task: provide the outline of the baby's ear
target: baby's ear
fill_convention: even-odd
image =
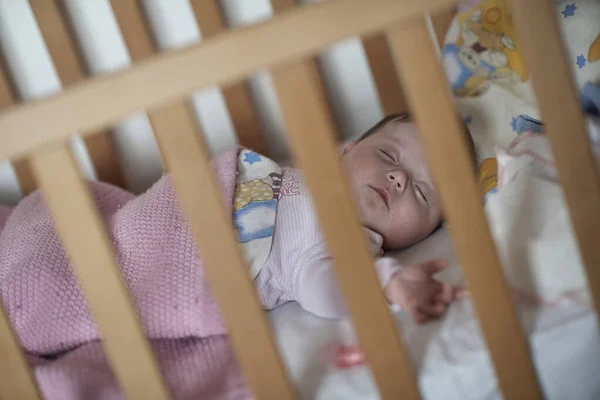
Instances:
[[[348,153],[357,143],[355,140],[343,144],[339,147],[340,151],[339,151],[342,156]]]

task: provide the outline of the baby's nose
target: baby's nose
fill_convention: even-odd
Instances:
[[[408,178],[408,174],[403,170],[398,170],[394,171],[391,171],[387,173],[387,178],[392,184],[394,186],[400,191],[404,191],[406,187]]]

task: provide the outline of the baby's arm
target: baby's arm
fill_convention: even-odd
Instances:
[[[446,311],[448,304],[464,293],[436,280],[433,275],[445,268],[445,262],[441,260],[435,260],[425,263],[401,267],[394,258],[383,257],[375,260],[375,267],[381,286],[390,305],[394,304],[400,307],[418,322],[425,322],[432,318],[440,317]],[[326,318],[339,318],[347,315],[347,309],[335,275],[333,261],[328,257],[321,257],[309,262],[297,269],[294,277],[293,292],[294,299],[306,310],[318,316]]]
[[[333,262],[331,258],[327,256],[313,258],[297,268],[293,283],[293,297],[304,309],[318,316],[325,318],[339,318],[347,315],[347,309],[335,274]],[[401,268],[395,261],[391,262],[392,259],[387,258],[385,259],[379,259],[375,264],[376,271],[382,287],[384,287]]]

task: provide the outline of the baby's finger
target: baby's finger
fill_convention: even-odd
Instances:
[[[424,313],[418,310],[417,310],[413,313],[413,317],[417,323],[421,324],[427,322],[429,319],[429,317]]]
[[[420,266],[423,271],[429,275],[433,276],[444,269],[448,266],[448,264],[447,260],[440,258],[438,259],[434,259],[421,264]]]
[[[420,310],[426,314],[431,317],[437,318],[441,316],[446,312],[447,308],[447,304],[439,302],[437,302],[429,305],[420,307]]]
[[[422,312],[419,308],[415,307],[411,307],[404,310],[418,323],[423,323],[427,321],[428,317],[425,313]]]
[[[463,299],[471,296],[470,292],[466,289],[462,288],[453,288],[453,298],[459,300],[459,299]]]
[[[455,299],[455,292],[454,288],[450,285],[443,282],[440,292],[434,297],[434,301],[438,302],[449,303],[451,302],[454,297]]]

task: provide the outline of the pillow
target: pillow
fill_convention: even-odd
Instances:
[[[554,165],[550,143],[545,135],[527,132],[515,138],[506,148],[496,147],[496,155],[498,166],[498,190],[487,197],[485,208],[492,237],[494,241],[508,281],[512,288],[534,295],[539,301],[550,302],[570,293],[585,291],[587,287],[586,277],[568,211]],[[405,250],[387,252],[389,256],[395,257],[401,264],[407,265],[435,258],[446,258],[450,266],[439,275],[442,280],[458,286],[463,284],[460,263],[455,254],[447,225],[443,226],[428,238]],[[596,158],[600,160],[600,117],[589,117],[588,124],[591,141]]]
[[[518,289],[535,294],[544,301],[552,301],[570,292],[585,290],[587,286],[583,265],[575,238],[568,211],[554,165],[550,145],[545,135],[529,133],[519,137],[506,149],[498,149],[497,159],[499,168],[497,193],[488,197],[486,206],[493,237],[510,282]]]
[[[525,59],[506,0],[471,0],[464,1],[447,34],[442,54],[442,61],[459,109],[463,117],[467,122],[477,148],[479,161],[495,158],[495,146],[507,147],[517,135],[533,128],[526,126],[528,121],[537,121],[541,119],[536,100],[531,85],[529,72],[525,66]],[[566,58],[571,67],[578,91],[588,82],[600,83],[600,0],[555,0],[555,13],[560,25],[566,47]]]

